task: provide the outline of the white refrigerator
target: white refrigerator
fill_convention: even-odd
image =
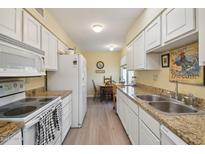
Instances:
[[[48,90],[72,90],[72,104],[73,108],[72,113],[72,127],[82,127],[83,122],[85,115],[87,111],[87,71],[86,60],[82,55],[78,54],[73,54],[69,55],[59,55],[58,58],[58,70],[54,72],[48,72],[47,82],[47,86]]]

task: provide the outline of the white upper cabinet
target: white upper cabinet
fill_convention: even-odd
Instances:
[[[180,36],[185,34],[195,29],[195,9],[191,8],[171,8],[166,10],[162,13],[162,17],[163,35],[163,42],[165,42],[165,43]]]
[[[41,40],[42,40],[41,44],[42,44],[41,48],[44,52],[45,50],[45,66],[46,70],[52,70],[50,71],[57,70],[57,38],[51,34],[48,30],[42,27],[42,30],[41,35],[42,33]]]
[[[25,11],[23,13],[23,42],[32,46],[36,48],[40,49],[41,42],[40,37],[41,28],[41,24]]]
[[[152,22],[145,30],[145,49],[147,53],[150,49],[152,49],[161,45],[161,16],[160,16]]]
[[[199,9],[199,63],[202,67],[203,66],[205,65],[205,42],[204,44],[205,36],[205,9],[203,8],[201,9]]]
[[[132,42],[127,48],[126,60],[127,62],[127,69],[129,70],[133,70],[134,68],[134,45]]]
[[[146,53],[145,48],[145,38],[144,31],[141,33],[140,33],[138,37],[131,43],[130,44],[127,48],[127,66],[128,70],[159,70],[160,68],[160,55],[156,53]]]
[[[144,32],[142,32],[134,41],[134,69],[144,69],[145,67],[145,47],[144,49],[145,43],[144,36]]]
[[[0,11],[0,33],[7,36],[20,41],[22,40],[22,9],[18,8],[1,8]]]

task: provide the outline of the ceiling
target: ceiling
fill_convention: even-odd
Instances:
[[[50,12],[65,30],[69,36],[77,45],[82,51],[108,51],[108,44],[116,44],[115,51],[119,51],[125,43],[125,37],[132,25],[143,10],[144,9],[138,8],[134,8],[118,9],[112,8],[114,9],[102,9],[98,8],[94,9],[84,8],[79,8],[75,9],[69,8],[51,8],[47,10],[51,11]],[[96,33],[91,29],[91,25],[96,23],[100,23],[104,25],[104,30],[100,33]]]

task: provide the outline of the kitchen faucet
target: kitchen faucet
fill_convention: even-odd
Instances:
[[[175,99],[178,99],[178,81],[176,81],[175,90]]]

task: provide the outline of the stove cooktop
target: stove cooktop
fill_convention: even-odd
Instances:
[[[46,105],[57,98],[58,97],[28,97],[23,99],[22,99],[11,103],[0,107],[0,118],[22,118],[26,117],[30,114],[34,112],[42,107]]]

